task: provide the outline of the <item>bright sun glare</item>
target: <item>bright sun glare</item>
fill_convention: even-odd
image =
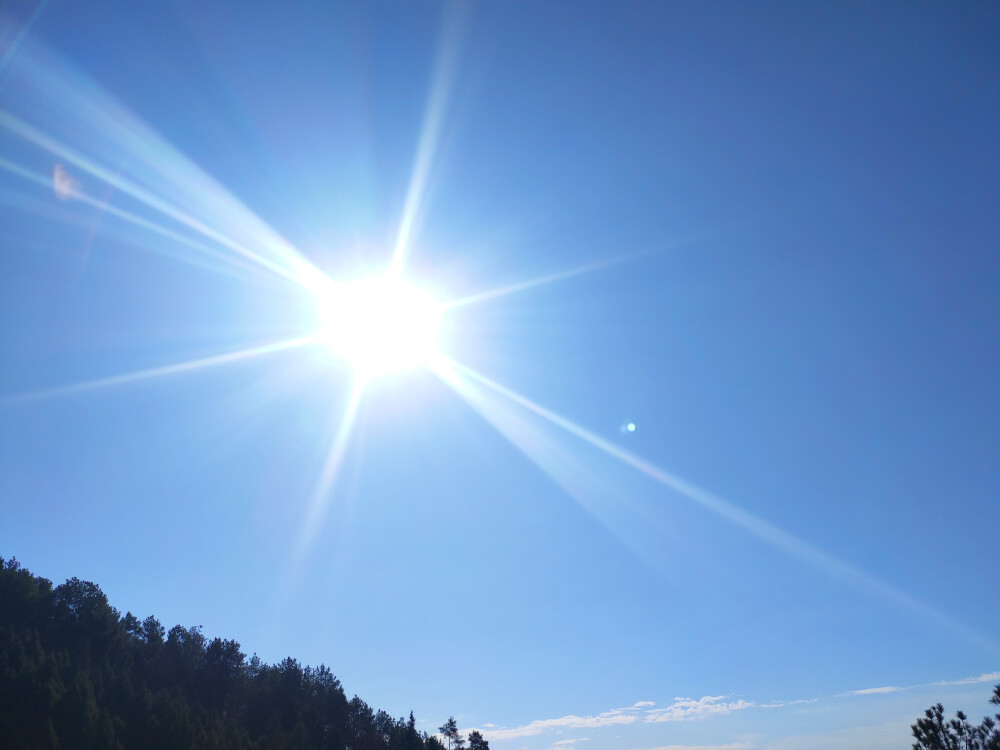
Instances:
[[[365,379],[418,366],[430,366],[438,355],[438,329],[441,309],[439,304],[426,292],[407,283],[397,276],[389,274],[354,283],[333,283],[320,300],[320,328],[322,337],[335,355],[345,358],[359,375]]]

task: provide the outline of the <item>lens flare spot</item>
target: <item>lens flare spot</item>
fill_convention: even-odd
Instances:
[[[53,186],[56,197],[62,201],[66,201],[76,197],[80,194],[80,183],[69,172],[62,164],[58,164],[54,167],[53,174]]]

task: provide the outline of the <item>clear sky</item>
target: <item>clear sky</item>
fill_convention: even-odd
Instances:
[[[981,716],[1000,669],[1000,603],[996,574],[1000,497],[1000,6],[995,3],[537,3],[13,2],[0,5],[0,551],[57,583],[73,575],[99,583],[117,608],[237,639],[248,653],[330,666],[348,692],[432,731],[452,714],[462,729],[483,728],[494,750],[908,747],[909,725],[934,701]],[[437,335],[412,296],[436,299]],[[345,286],[388,277],[397,288]]]

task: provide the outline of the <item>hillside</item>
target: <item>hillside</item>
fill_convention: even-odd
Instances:
[[[153,615],[141,620],[129,613],[121,616],[96,584],[73,578],[54,588],[49,580],[33,575],[15,560],[0,559],[0,747],[10,750],[47,750],[159,748],[177,750],[324,748],[331,750],[443,750],[436,739],[416,730],[414,717],[396,719],[355,697],[348,699],[341,684],[326,666],[304,667],[291,656],[272,666],[254,656],[248,659],[237,642],[217,637],[208,640],[197,627],[164,627]]]

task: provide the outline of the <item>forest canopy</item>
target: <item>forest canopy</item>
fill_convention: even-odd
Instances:
[[[0,560],[0,746],[8,750],[128,750],[132,748],[210,750],[220,749],[444,750],[438,739],[416,729],[414,716],[395,719],[383,710],[375,710],[357,696],[348,700],[340,682],[325,665],[305,668],[291,656],[271,666],[254,655],[248,659],[237,642],[216,637],[209,640],[198,627],[173,626],[168,631],[153,615],[141,620],[129,612],[121,616],[96,584],[73,578],[58,586],[25,570],[15,559]],[[479,750],[488,750],[488,743],[476,732]]]

